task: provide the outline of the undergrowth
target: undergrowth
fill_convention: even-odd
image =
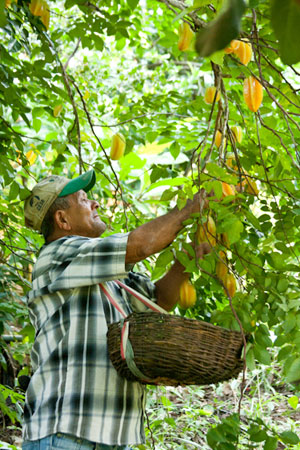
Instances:
[[[300,393],[291,385],[284,385],[275,367],[269,367],[263,366],[251,372],[247,372],[246,384],[241,403],[240,416],[238,412],[240,397],[241,378],[216,385],[200,387],[196,386],[180,387],[148,387],[146,438],[146,445],[141,445],[133,448],[141,450],[155,449],[160,450],[187,450],[198,449],[205,450],[214,449],[218,450],[253,449],[271,450],[290,449],[296,450],[300,449],[300,404],[299,399]]]

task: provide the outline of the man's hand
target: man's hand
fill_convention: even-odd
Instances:
[[[183,222],[189,218],[192,214],[202,212],[203,208],[207,206],[205,189],[201,189],[194,197],[193,200],[188,200],[184,208],[179,211],[177,207],[165,215],[152,220],[147,223],[142,225],[134,230],[129,234],[126,252],[126,263],[135,263],[144,259],[156,253],[161,251],[169,245],[176,237],[179,231],[184,227]]]

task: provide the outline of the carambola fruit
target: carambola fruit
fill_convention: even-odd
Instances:
[[[236,281],[234,275],[228,273],[224,278],[223,280],[222,280],[225,287],[226,287],[231,298],[234,297],[236,290]],[[227,294],[226,290],[224,288],[225,293]]]
[[[245,101],[248,107],[251,111],[256,112],[259,108],[262,102],[263,96],[263,88],[261,84],[255,77],[251,76],[247,78],[246,78],[244,82],[243,94],[244,96]]]
[[[196,291],[194,287],[190,281],[186,279],[180,286],[179,299],[178,303],[181,308],[186,309],[191,307],[195,305],[196,299]]]
[[[116,133],[112,138],[110,153],[110,158],[113,160],[118,160],[123,156],[125,149],[126,145],[126,141],[124,137],[121,133]]]
[[[206,89],[204,99],[205,103],[210,104],[212,104],[214,100],[215,96],[216,96],[215,102],[219,101],[220,99],[220,92],[218,91],[217,90],[215,86],[211,86],[207,88]]]
[[[206,222],[202,224],[200,224],[198,228],[197,233],[198,242],[200,243],[205,242],[209,242],[211,246],[215,246],[216,244],[216,226],[214,220],[211,216],[208,216],[208,218]]]
[[[243,136],[243,132],[241,127],[239,126],[234,126],[230,128],[233,135],[234,141],[240,143],[242,142]]]
[[[194,38],[194,33],[190,27],[188,23],[184,22],[180,23],[179,32],[178,49],[181,51],[186,51],[190,49],[191,47],[192,42]]]

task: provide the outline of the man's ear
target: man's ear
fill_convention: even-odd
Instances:
[[[69,220],[68,215],[66,210],[57,210],[54,214],[54,221],[59,230],[70,231],[71,229],[71,225]]]

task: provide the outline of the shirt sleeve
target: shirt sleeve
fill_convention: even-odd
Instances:
[[[142,294],[150,300],[154,302],[157,302],[156,295],[156,286],[147,276],[137,273],[130,271],[127,278],[125,278],[124,283],[125,284],[133,289],[138,292]],[[132,308],[135,312],[144,312],[150,309],[146,306],[134,296],[128,293],[128,298],[131,304]]]
[[[128,233],[123,234],[115,234],[105,238],[87,238],[76,236],[61,239],[50,244],[42,251],[38,259],[34,273],[33,282],[33,291],[43,290],[49,293],[64,289],[69,289],[84,286],[94,285],[104,281],[108,281],[120,278],[125,278],[128,274],[129,267],[126,267],[125,261]]]

